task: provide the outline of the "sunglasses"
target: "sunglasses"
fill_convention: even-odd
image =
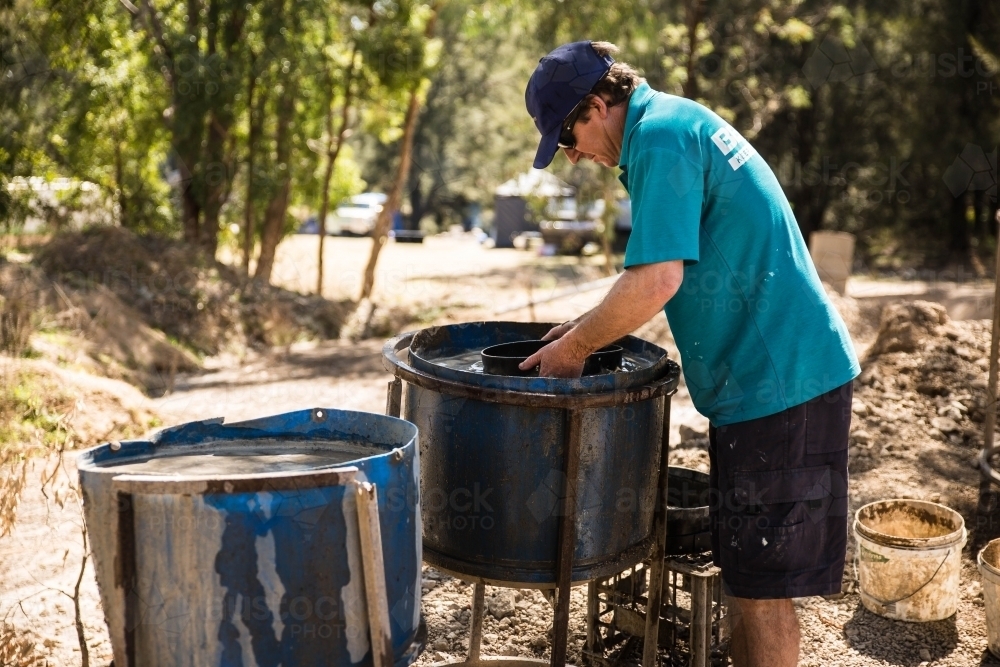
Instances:
[[[563,121],[562,129],[557,144],[558,148],[570,149],[574,149],[576,144],[576,140],[573,134],[573,129],[583,109],[583,100],[580,101]]]

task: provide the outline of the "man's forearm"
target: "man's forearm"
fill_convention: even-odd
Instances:
[[[626,271],[616,282],[600,304],[578,319],[578,324],[564,336],[576,356],[583,359],[593,352],[634,331],[656,315],[676,292],[681,280],[672,274],[668,277],[651,267],[638,267],[638,269]]]

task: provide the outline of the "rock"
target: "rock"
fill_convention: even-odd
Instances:
[[[931,661],[931,655],[929,650],[925,648],[921,648],[919,651],[919,655],[922,661]]]
[[[865,368],[857,380],[863,385],[870,386],[877,382],[882,382],[882,374],[878,365],[873,363]]]
[[[541,651],[545,650],[548,646],[548,641],[546,637],[542,635],[537,635],[531,639],[530,644],[532,648],[536,650]]]
[[[872,439],[871,435],[867,430],[860,429],[851,433],[850,438],[855,442],[860,445],[867,445],[871,443]]]
[[[938,408],[938,416],[946,417],[952,420],[957,421],[961,420],[963,416],[962,412],[952,405],[946,405]]]
[[[502,629],[506,629],[510,627],[511,623],[512,617],[506,617],[500,622],[499,627]]]
[[[514,615],[516,602],[514,592],[510,590],[501,590],[486,599],[486,606],[489,614],[493,616],[495,619],[500,620]]]
[[[852,399],[852,412],[857,415],[864,416],[868,414],[868,406],[864,402],[857,398]]]
[[[948,417],[936,417],[931,420],[931,425],[943,433],[953,433],[959,431],[960,429],[959,425],[952,419]]]
[[[894,352],[915,352],[922,347],[927,337],[936,335],[937,326],[948,323],[947,311],[941,304],[924,301],[913,301],[915,302],[888,305],[883,309],[880,327],[875,341],[869,349],[866,357],[870,360],[884,354]]]
[[[683,424],[682,423],[679,427],[680,442],[684,443],[691,440],[697,440],[704,439],[708,437],[707,431],[701,431]]]
[[[498,635],[495,633],[483,633],[483,639],[486,644],[491,644],[495,643],[498,639]]]
[[[938,439],[943,439],[943,433],[938,429],[932,427],[928,432],[928,434],[931,438]]]
[[[499,652],[501,656],[505,656],[510,657],[517,656],[519,653],[516,647],[510,643],[506,643]]]
[[[438,639],[433,643],[432,648],[437,651],[446,651],[450,649],[450,643],[445,639]]]

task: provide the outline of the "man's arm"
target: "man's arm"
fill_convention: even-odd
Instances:
[[[520,365],[523,370],[540,364],[540,376],[579,378],[585,360],[591,353],[632,332],[657,314],[677,291],[683,279],[683,260],[640,265],[627,269],[598,306],[580,318],[576,325]]]

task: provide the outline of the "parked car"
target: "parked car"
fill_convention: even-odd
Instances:
[[[330,234],[335,234],[359,236],[366,236],[372,233],[378,215],[382,210],[388,196],[382,193],[363,193],[350,198],[348,202],[338,207],[326,220],[326,231]]]

